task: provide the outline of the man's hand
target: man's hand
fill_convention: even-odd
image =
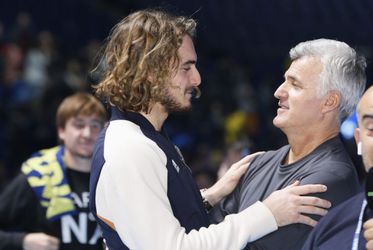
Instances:
[[[217,181],[214,185],[205,191],[204,191],[203,195],[209,202],[213,206],[226,196],[230,194],[234,190],[243,174],[245,173],[249,166],[251,161],[257,156],[265,152],[256,152],[258,153],[251,154],[246,156],[237,162],[232,165],[222,178]]]
[[[23,249],[26,250],[58,250],[59,248],[59,239],[55,237],[42,233],[29,233],[24,237],[23,244]]]
[[[326,192],[327,188],[325,185],[313,184],[304,185],[300,186],[300,182],[296,181],[294,184],[290,185],[283,189],[274,192],[265,200],[263,202],[271,211],[277,222],[278,226],[283,226],[294,223],[301,223],[312,226],[315,226],[317,222],[305,214],[325,215],[327,212],[326,208],[330,208],[331,204],[330,202],[316,197],[306,196],[301,196],[316,193]]]
[[[372,250],[373,248],[373,219],[370,219],[363,224],[364,232],[364,236],[366,240],[366,247],[368,250]]]

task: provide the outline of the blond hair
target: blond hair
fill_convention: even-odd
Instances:
[[[150,112],[151,104],[161,100],[161,96],[165,96],[166,86],[170,81],[171,75],[176,70],[179,65],[178,49],[181,47],[183,36],[188,35],[193,38],[195,33],[196,22],[192,19],[180,16],[174,16],[162,11],[152,10],[142,10],[129,15],[122,20],[113,28],[106,47],[104,51],[103,60],[106,68],[101,82],[95,87],[97,96],[103,98],[111,104],[116,106],[122,110],[137,112],[141,111]]]

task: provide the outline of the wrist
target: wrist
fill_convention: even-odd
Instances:
[[[200,190],[202,198],[203,205],[205,208],[207,212],[211,212],[209,211],[213,208],[213,204],[211,204],[211,203],[207,197],[206,193],[207,189],[208,188],[205,188]]]
[[[213,206],[219,202],[220,202],[221,199],[225,197],[223,196],[221,196],[222,191],[219,191],[217,184],[214,184],[213,186],[207,189],[206,188],[202,190],[201,189],[201,194],[203,198],[204,196],[207,201]]]
[[[208,213],[213,207],[213,205],[210,201],[208,197],[209,196],[207,190],[209,189],[203,188],[205,189],[201,189],[200,191],[202,198],[203,204],[205,208],[205,209]],[[211,197],[210,198],[211,200]]]

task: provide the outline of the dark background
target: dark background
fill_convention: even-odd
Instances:
[[[172,115],[166,125],[171,138],[181,149],[194,172],[214,179],[220,162],[224,160],[231,145],[240,155],[252,151],[274,149],[286,143],[286,139],[279,130],[272,126],[272,120],[276,113],[277,102],[272,93],[282,81],[283,74],[288,65],[288,50],[299,42],[319,38],[330,38],[344,41],[368,58],[368,85],[373,81],[371,66],[373,43],[373,0],[232,0],[228,1],[218,0],[161,1],[141,0],[126,1],[112,0],[85,0],[39,1],[13,0],[0,2],[0,190],[17,172],[22,162],[35,150],[53,146],[57,143],[54,122],[55,110],[62,98],[76,91],[90,91],[96,79],[88,73],[94,66],[94,58],[113,25],[129,13],[138,9],[157,7],[195,18],[199,23],[196,44],[198,56],[198,67],[202,76],[202,98],[195,102],[193,113]],[[355,156],[355,147],[352,139],[347,139],[346,144],[359,169],[361,162]],[[31,63],[42,59],[34,54],[35,50],[48,59],[46,63]],[[41,72],[44,78],[30,78],[26,72]]]

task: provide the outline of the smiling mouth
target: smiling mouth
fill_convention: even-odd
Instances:
[[[289,109],[289,107],[284,105],[279,102],[278,104],[278,108],[283,109]]]
[[[187,90],[185,94],[190,98],[193,96],[193,89],[189,90]]]

